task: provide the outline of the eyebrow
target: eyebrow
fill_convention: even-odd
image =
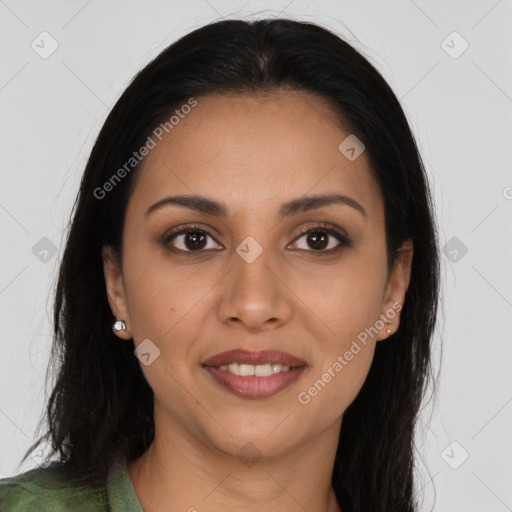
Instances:
[[[366,217],[367,213],[360,203],[346,195],[334,194],[313,195],[301,197],[287,202],[282,205],[279,211],[279,217],[280,219],[334,204],[341,204],[350,206]],[[163,207],[170,205],[176,205],[207,214],[220,217],[228,217],[228,209],[224,204],[200,195],[177,195],[163,198],[150,206],[145,213],[146,217]]]

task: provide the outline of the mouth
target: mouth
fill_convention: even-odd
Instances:
[[[275,394],[286,388],[296,381],[306,368],[306,362],[290,354],[273,350],[265,350],[256,352],[239,349],[217,354],[203,362],[202,366],[222,388],[229,391],[239,397],[254,399],[267,397]]]

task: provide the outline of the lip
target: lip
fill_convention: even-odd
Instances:
[[[287,371],[263,377],[251,376],[244,377],[235,375],[227,371],[211,366],[205,368],[215,380],[219,384],[233,394],[239,397],[251,399],[257,399],[271,396],[290,386],[294,381],[298,379],[305,369],[305,366],[291,368]]]
[[[241,364],[260,365],[271,363],[275,363],[291,367],[289,369],[305,366],[306,362],[288,353],[273,350],[250,351],[242,349],[236,349],[219,353],[211,357],[201,364],[205,367],[214,367],[218,368],[222,365],[234,362]]]
[[[242,349],[236,349],[216,354],[207,360],[201,365],[209,373],[220,386],[239,397],[250,399],[264,398],[276,394],[289,386],[299,378],[307,366],[304,361],[288,353],[274,350],[250,351]],[[261,365],[269,363],[275,363],[290,367],[288,371],[282,372],[268,376],[248,376],[244,377],[235,375],[225,370],[219,370],[221,365],[229,364],[234,362],[241,364]]]

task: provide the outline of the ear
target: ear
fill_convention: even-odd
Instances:
[[[396,262],[392,269],[386,285],[380,317],[384,325],[378,334],[377,341],[384,340],[396,332],[399,326],[400,320],[400,312],[403,306],[405,300],[405,296],[410,282],[413,253],[413,244],[411,239],[406,239],[398,250]],[[388,334],[387,329],[391,330]]]
[[[106,286],[107,296],[111,311],[116,320],[123,320],[127,329],[115,333],[120,339],[129,340],[132,336],[132,331],[122,271],[120,262],[118,257],[114,250],[111,246],[103,246],[102,251],[103,267]]]

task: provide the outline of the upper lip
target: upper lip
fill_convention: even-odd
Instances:
[[[203,362],[203,366],[214,367],[234,363],[256,365],[261,365],[269,363],[275,363],[291,367],[296,367],[305,366],[306,362],[288,353],[272,350],[251,351],[242,349],[235,349],[216,354]]]

